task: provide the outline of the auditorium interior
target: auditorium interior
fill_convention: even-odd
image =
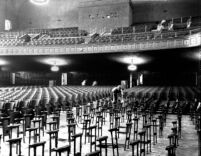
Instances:
[[[201,0],[195,0],[0,0],[0,156],[144,156],[201,156]],[[116,101],[114,90],[121,86],[121,90]]]

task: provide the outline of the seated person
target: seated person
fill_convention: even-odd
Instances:
[[[164,29],[165,29],[164,25],[163,24],[167,21],[163,20],[157,25],[157,29],[152,30],[152,32],[160,32]]]
[[[174,29],[173,28],[174,26],[173,21],[170,21],[168,24],[168,31],[173,31]]]
[[[190,17],[187,21],[186,26],[187,29],[190,28],[192,23],[191,19]]]

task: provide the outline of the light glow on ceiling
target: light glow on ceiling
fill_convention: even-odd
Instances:
[[[45,58],[38,61],[40,62],[48,65],[55,66],[53,65],[60,66],[68,65],[69,61],[68,63],[67,60],[60,58]]]
[[[185,55],[183,56],[194,60],[200,60],[201,62],[201,47],[200,50],[194,52],[188,53]]]
[[[131,64],[131,63],[135,65],[143,64],[147,62],[148,60],[148,59],[136,56],[123,56],[125,57],[112,58],[118,62],[126,64]]]
[[[36,5],[45,5],[49,3],[49,0],[30,0],[30,2]]]
[[[0,66],[7,65],[8,63],[8,62],[2,59],[0,59]]]

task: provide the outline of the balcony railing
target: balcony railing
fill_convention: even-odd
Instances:
[[[26,46],[6,47],[1,47],[0,50],[0,55],[55,55],[82,54],[99,53],[128,52],[132,52],[153,50],[166,49],[180,48],[191,47],[201,46],[201,32],[197,30],[190,30],[189,33],[193,34],[182,38],[177,37],[175,38],[162,39],[154,40],[148,40],[132,42],[113,43],[97,44],[90,44],[68,45],[63,45],[41,46]]]

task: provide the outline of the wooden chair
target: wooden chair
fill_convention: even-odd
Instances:
[[[82,133],[79,133],[74,135],[73,134],[72,139],[74,143],[74,156],[81,156],[82,150]],[[78,152],[76,151],[77,147],[76,149],[77,141],[77,137],[79,139],[80,137],[79,143],[80,151]]]
[[[23,138],[18,138],[14,139],[10,139],[5,142],[9,142],[9,150],[10,148],[9,156],[12,156],[12,145],[14,144],[18,145],[16,146],[16,150],[18,154],[18,156],[22,156],[21,153],[21,139]],[[19,154],[18,152],[19,149]]]
[[[90,153],[89,153],[84,156],[100,156],[101,155],[100,151],[95,151]]]
[[[111,134],[112,146],[113,152],[113,156],[115,156],[115,148],[117,151],[117,156],[119,156],[119,152],[118,147],[119,149],[118,140],[118,135],[117,137],[119,129],[117,128],[113,128],[108,130]]]
[[[143,156],[145,156],[145,149],[146,151],[145,146],[145,136],[146,132],[147,131],[143,130],[138,133],[140,137],[140,156],[142,155],[143,152]]]
[[[97,127],[95,124],[94,126],[90,126],[89,128],[89,132],[88,136],[90,139],[90,152],[92,152],[92,147],[94,144],[94,148],[96,152],[96,144],[97,130],[96,132]],[[94,137],[94,141],[93,139]]]
[[[10,123],[10,117],[1,117],[2,126],[3,134],[3,141],[5,141],[5,136],[9,136],[9,130],[8,126]]]
[[[33,147],[33,155],[36,156],[37,156],[36,150],[37,152],[37,147],[43,146],[42,147],[42,156],[44,156],[44,151],[46,142],[44,141],[45,142],[40,142],[32,144],[29,145],[28,154],[28,156],[30,156],[30,151]]]
[[[102,115],[98,115],[96,118],[96,123],[98,131],[98,137],[101,136],[102,136],[102,132],[103,122],[103,116]]]
[[[145,136],[146,140],[145,138],[145,143],[147,147],[147,154],[149,150],[151,153],[151,125],[149,124],[146,125],[144,125],[144,128],[146,132]]]
[[[56,149],[58,145],[58,134],[59,130],[51,130],[53,131],[49,131],[45,133],[49,134],[49,156],[51,156],[52,146],[52,139],[54,139],[54,143],[55,141],[54,145]]]
[[[68,129],[68,140],[70,145],[71,145],[72,139],[71,140],[72,134],[73,136],[76,132],[76,123],[71,123],[73,124],[69,124],[67,125]]]
[[[138,125],[139,119],[136,115],[134,119],[133,117],[134,123],[134,131],[133,140],[137,140],[138,132]]]
[[[66,152],[67,155],[65,156],[69,156],[70,152],[70,145],[68,145],[61,147],[52,149],[52,151],[55,151],[57,155],[58,153],[59,155],[60,156],[62,155],[62,153]]]
[[[41,128],[42,128],[44,132],[44,129],[42,127],[42,119],[36,119],[32,120],[32,121],[34,125],[34,128],[37,128],[37,134],[35,135],[39,136],[39,143],[40,141],[41,133],[40,132]],[[38,125],[37,127],[35,126]]]
[[[175,151],[175,149],[174,145],[168,145],[170,146],[166,146],[166,150],[168,151],[168,156],[176,156]]]
[[[152,123],[153,131],[152,129],[153,135],[153,144],[155,145],[157,142],[157,128],[158,124],[157,126],[157,121],[158,120],[154,119],[153,118]]]
[[[137,146],[136,149],[137,149],[136,152],[136,156],[139,156],[139,148],[140,140],[134,140],[136,141],[132,141],[130,144],[132,147],[132,156],[135,156],[135,146]]]
[[[108,148],[107,142],[108,136],[105,136],[97,138],[97,140],[99,143],[99,145],[96,145],[100,148],[100,152],[101,156],[102,156],[102,148],[105,148],[105,156],[107,156],[107,146]],[[103,144],[103,142],[104,142],[104,143]]]

